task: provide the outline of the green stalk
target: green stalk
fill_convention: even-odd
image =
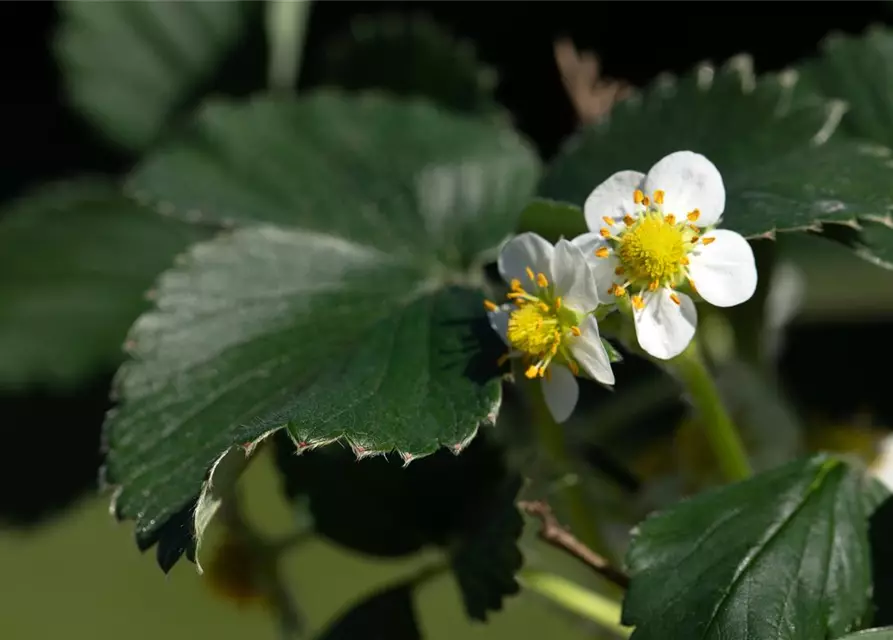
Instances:
[[[554,420],[546,404],[539,384],[528,383],[532,404],[534,422],[538,431],[539,439],[553,467],[563,474],[569,474],[573,472],[574,465],[568,453],[567,444],[563,427]],[[561,482],[561,500],[568,511],[570,528],[576,537],[592,550],[610,559],[613,555],[596,527],[580,481]]]
[[[707,437],[719,464],[720,469],[728,481],[735,482],[749,477],[752,473],[743,444],[736,429],[725,408],[711,375],[700,354],[696,340],[693,340],[684,352],[669,362],[686,386],[703,423]]]
[[[602,595],[586,589],[575,583],[555,574],[531,569],[524,569],[517,575],[523,586],[555,602],[565,608],[579,615],[592,620],[621,637],[629,638],[633,630],[620,624],[621,606],[616,602]]]
[[[272,91],[291,92],[294,88],[300,67],[310,4],[309,0],[268,0],[265,17],[268,48],[268,86]]]

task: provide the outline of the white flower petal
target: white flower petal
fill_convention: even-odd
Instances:
[[[701,212],[695,224],[701,227],[712,225],[718,221],[724,209],[725,203],[725,190],[721,175],[715,165],[704,156],[690,151],[679,151],[666,156],[653,166],[645,178],[643,190],[650,196],[655,190],[664,190],[663,211],[681,217],[696,209]]]
[[[526,271],[528,267],[535,273],[544,273],[548,278],[553,251],[553,246],[541,236],[531,232],[525,232],[509,240],[502,248],[498,261],[498,267],[501,275],[507,283],[516,278],[526,285],[529,281]]]
[[[562,239],[556,244],[552,259],[551,271],[555,286],[556,295],[561,296],[565,304],[576,310],[588,312],[597,307],[600,302],[596,279],[593,274],[588,261],[579,247],[566,240]]]
[[[507,304],[494,311],[488,311],[488,317],[491,327],[500,337],[507,346],[511,346],[507,338],[507,334],[509,318],[512,305]]]
[[[707,302],[719,307],[728,307],[740,304],[751,298],[755,291],[758,279],[753,251],[748,242],[739,234],[730,230],[718,229],[705,234],[704,238],[714,238],[710,245],[697,244],[697,251],[690,254],[689,274],[697,289],[698,294]]]
[[[600,338],[597,321],[590,315],[580,325],[581,335],[570,343],[571,353],[583,369],[594,379],[604,384],[613,385],[615,380],[609,356]]]
[[[552,364],[549,368],[549,377],[541,378],[543,396],[546,404],[556,423],[562,423],[570,417],[577,403],[579,396],[579,387],[575,378],[569,369],[562,365]]]
[[[591,272],[596,282],[596,288],[601,300],[612,303],[614,299],[607,295],[608,289],[615,283],[622,283],[622,279],[615,274],[615,270],[619,265],[619,261],[613,251],[606,258],[599,258],[594,254],[597,249],[610,246],[599,233],[591,232],[575,237],[571,243],[580,248],[590,267]]]
[[[584,205],[584,213],[588,228],[594,231],[606,225],[602,217],[619,219],[628,214],[634,214],[637,207],[633,199],[633,195],[636,189],[640,189],[645,175],[639,172],[626,170],[615,173],[593,190],[587,198]]]
[[[639,345],[648,353],[658,359],[668,360],[680,354],[688,345],[694,336],[697,323],[697,314],[695,306],[690,297],[684,294],[676,293],[682,303],[678,306],[670,297],[672,292],[667,289],[660,289],[644,294],[645,308],[634,312],[635,327]]]

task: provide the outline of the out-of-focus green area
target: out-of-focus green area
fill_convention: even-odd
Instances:
[[[0,608],[0,636],[6,640],[41,640],[60,637],[99,640],[171,640],[203,638],[222,640],[278,638],[274,619],[259,609],[239,609],[209,592],[192,564],[183,559],[167,577],[158,569],[152,552],[141,555],[134,544],[129,524],[117,524],[108,512],[108,501],[104,499],[91,499],[54,522],[30,532],[0,531],[0,571],[5,589]],[[315,538],[295,548],[284,561],[294,594],[309,622],[310,631],[318,631],[339,612],[367,594],[437,560],[432,554],[404,561],[376,560],[347,552]],[[464,614],[456,584],[449,574],[423,585],[416,595],[416,609],[426,639],[548,637],[552,640],[572,640],[585,637],[583,623],[536,596],[522,592],[486,625],[471,623]],[[245,484],[252,518],[271,533],[286,533],[292,525],[288,512],[277,496],[276,478],[268,461],[262,459],[248,472]]]

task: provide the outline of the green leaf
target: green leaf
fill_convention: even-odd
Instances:
[[[582,207],[570,203],[538,198],[531,201],[521,213],[518,226],[518,233],[529,231],[535,232],[555,244],[561,237],[572,238],[588,231]]]
[[[98,178],[46,185],[12,202],[0,214],[0,268],[5,274],[0,283],[0,387],[22,387],[43,382],[67,386],[117,366],[123,358],[122,346],[128,327],[148,305],[144,296],[158,274],[173,262],[175,256],[193,242],[209,236],[208,230],[153,214],[123,197],[115,186]]]
[[[376,99],[351,99],[325,94],[294,102],[262,99],[243,106],[217,105],[206,108],[189,136],[160,148],[136,171],[131,184],[143,197],[171,213],[252,225],[196,247],[182,265],[161,277],[156,310],[143,316],[131,330],[132,360],[120,369],[116,386],[123,403],[107,420],[108,480],[120,487],[115,504],[118,517],[137,519],[137,539],[143,543],[172,515],[196,497],[211,463],[230,447],[287,425],[295,441],[310,447],[344,439],[359,457],[396,449],[407,460],[432,453],[442,445],[461,452],[482,424],[494,422],[502,398],[496,360],[503,348],[483,313],[479,265],[514,228],[515,218],[533,189],[538,167],[532,151],[512,132],[490,124],[445,114],[427,104]],[[292,226],[286,229],[263,225],[264,220]]]
[[[854,224],[858,216],[886,214],[893,203],[889,186],[893,173],[886,161],[860,142],[834,134],[845,107],[839,103],[794,90],[798,75],[791,73],[755,78],[749,57],[736,57],[719,70],[705,64],[682,78],[657,81],[641,94],[615,105],[610,118],[585,128],[566,145],[547,172],[540,189],[541,196],[582,206],[590,191],[616,171],[630,169],[645,172],[659,159],[674,151],[687,149],[704,154],[716,164],[724,178],[727,196],[723,226],[749,237],[771,237],[778,231],[816,229],[822,222]]]
[[[357,638],[386,638],[390,640],[421,640],[422,638],[413,604],[413,595],[414,581],[407,581],[386,588],[369,597],[342,614],[319,636],[317,640],[353,640]]]
[[[500,108],[495,98],[496,72],[479,60],[471,43],[459,40],[439,25],[423,15],[384,14],[356,18],[346,33],[339,34],[324,46],[317,73],[322,83],[352,90],[381,89],[403,96],[422,96],[448,108],[470,113],[493,113]]]
[[[216,74],[244,36],[256,11],[250,2],[229,1],[225,2],[110,2],[60,3],[61,25],[55,37],[54,47],[69,98],[84,117],[113,141],[131,150],[140,151],[152,144],[171,119],[189,108],[196,98],[212,88]],[[230,65],[226,73],[232,77],[238,70]]]
[[[286,437],[276,437],[277,463],[284,479],[286,493],[291,499],[307,498],[316,532],[355,551],[387,557],[408,555],[433,545],[449,551],[468,614],[475,619],[485,620],[488,611],[500,609],[503,598],[516,592],[515,574],[521,567],[522,559],[517,546],[523,523],[515,504],[521,480],[507,469],[502,450],[485,437],[477,437],[461,456],[442,450],[407,467],[399,461],[376,458],[357,462],[349,452],[339,448],[326,448],[297,455],[294,443]]]
[[[466,611],[470,618],[486,622],[488,612],[501,610],[504,597],[516,594],[520,590],[515,575],[524,562],[517,545],[523,529],[523,519],[515,504],[521,485],[520,477],[508,479],[488,495],[480,508],[469,520],[470,533],[459,540],[452,551],[452,564],[461,590]]]
[[[851,134],[888,147],[893,147],[893,93],[889,90],[893,79],[893,32],[889,28],[874,26],[861,36],[833,34],[822,43],[822,55],[798,67],[803,88],[846,101],[848,108],[841,123],[841,129]]]
[[[840,636],[858,627],[868,613],[871,578],[867,536],[866,479],[861,472],[834,458],[815,456],[757,476],[742,483],[707,492],[643,522],[635,533],[627,559],[633,580],[624,605],[623,623],[636,626],[633,639],[688,640],[808,640]]]

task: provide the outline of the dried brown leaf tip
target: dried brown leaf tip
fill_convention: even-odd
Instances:
[[[567,93],[581,122],[590,123],[599,121],[610,112],[613,106],[631,94],[633,88],[623,81],[610,78],[601,77],[600,61],[594,53],[578,51],[570,39],[565,38],[556,41],[554,45],[555,60]]]

